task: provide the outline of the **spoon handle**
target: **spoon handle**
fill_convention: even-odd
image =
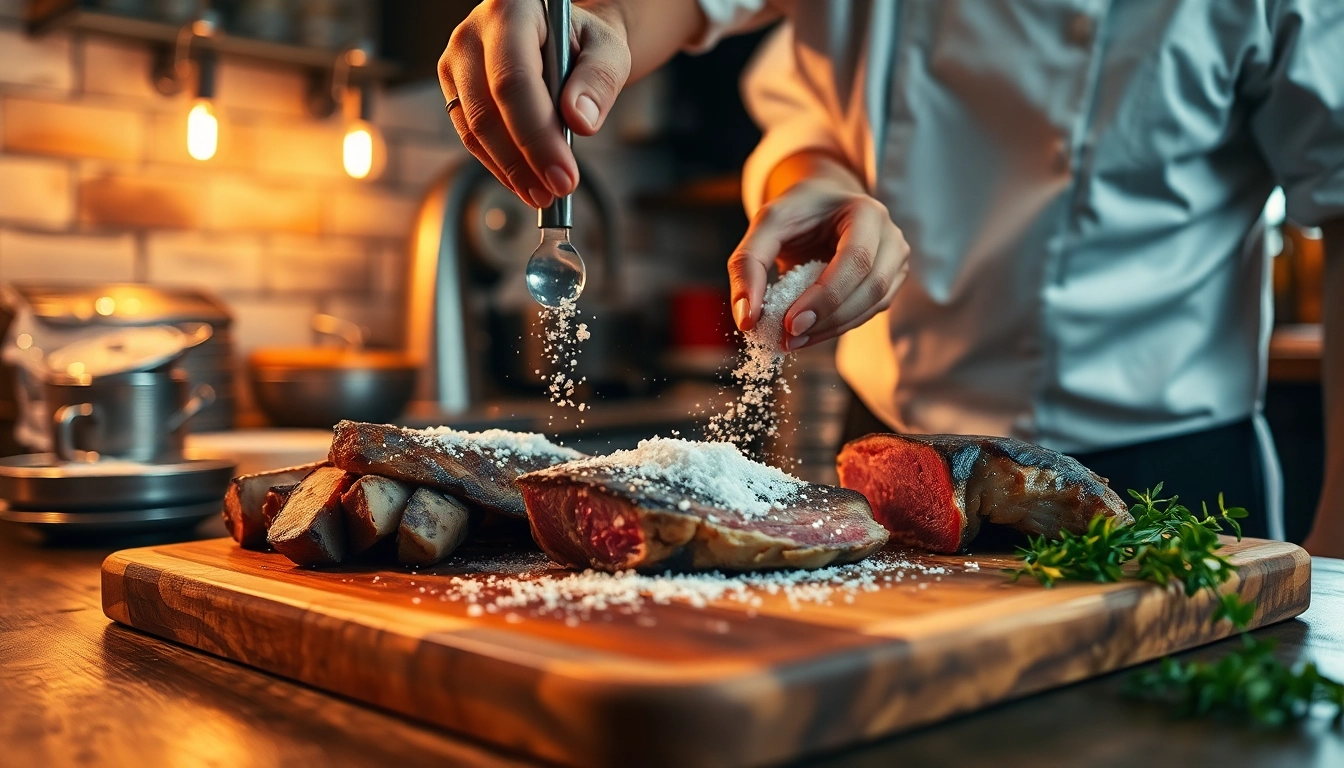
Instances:
[[[552,102],[556,109],[566,143],[572,146],[572,135],[560,111],[560,103],[563,86],[571,70],[571,54],[569,42],[571,0],[544,0],[547,13],[547,35],[543,51],[543,74]],[[559,197],[550,205],[538,210],[538,228],[572,228],[572,205],[571,196]]]

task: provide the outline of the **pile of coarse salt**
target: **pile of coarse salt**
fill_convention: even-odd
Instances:
[[[459,456],[466,452],[484,455],[502,468],[510,459],[517,458],[523,460],[541,458],[556,462],[576,459],[584,456],[574,449],[554,444],[542,434],[493,429],[478,432],[460,431],[445,426],[413,431],[412,439],[428,447],[442,449],[455,456]]]
[[[747,518],[761,517],[807,487],[806,483],[774,467],[753,461],[745,456],[737,446],[726,442],[699,442],[673,438],[654,437],[640,441],[637,448],[570,462],[555,469],[571,473],[599,470],[610,474],[618,481],[637,486],[658,486],[669,494],[684,494],[689,497],[681,502],[681,509],[687,509],[694,502],[735,512]]]
[[[538,552],[452,558],[445,565],[468,567],[472,574],[446,577],[427,576],[422,597],[413,598],[418,603],[425,599],[466,603],[468,616],[503,614],[511,622],[523,621],[524,615],[561,617],[572,626],[604,612],[638,615],[645,606],[679,603],[702,609],[720,601],[748,605],[747,615],[754,615],[770,596],[782,596],[793,611],[806,604],[829,605],[853,602],[857,594],[902,586],[926,590],[932,576],[935,583],[953,571],[947,566],[926,564],[917,557],[911,558],[883,551],[859,563],[808,570],[795,569],[734,574],[720,572],[645,574],[628,571],[615,573],[559,571]]]
[[[539,369],[535,371],[547,385],[547,395],[552,403],[561,407],[574,407],[581,412],[587,410],[586,403],[574,401],[573,396],[577,387],[586,381],[586,376],[575,380],[581,344],[591,336],[586,323],[576,323],[579,313],[576,300],[567,300],[558,307],[541,309],[538,313],[542,325],[544,357],[556,368],[548,374]]]
[[[783,274],[778,281],[768,287],[764,295],[762,310],[755,326],[744,333],[745,347],[739,364],[732,374],[741,389],[738,399],[723,412],[714,416],[706,429],[711,438],[747,447],[756,437],[776,435],[778,418],[773,409],[773,392],[777,381],[784,383],[780,375],[786,354],[783,345],[785,334],[783,325],[785,314],[807,288],[815,283],[827,265],[819,260],[795,267]]]

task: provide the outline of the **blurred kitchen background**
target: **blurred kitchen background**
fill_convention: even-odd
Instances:
[[[600,136],[575,142],[586,183],[578,195],[574,240],[589,263],[590,284],[580,305],[593,332],[578,365],[588,412],[558,411],[547,403],[537,375],[541,354],[529,331],[536,321],[519,273],[537,238],[533,213],[492,183],[463,149],[444,110],[434,65],[453,27],[475,3],[452,0],[0,0],[0,284],[0,338],[9,320],[25,311],[52,328],[205,322],[215,335],[183,359],[194,380],[209,379],[216,395],[191,428],[240,445],[259,445],[267,425],[316,426],[327,416],[293,404],[260,403],[252,386],[259,351],[329,345],[350,326],[314,328],[315,315],[350,321],[368,347],[399,351],[417,372],[399,383],[413,401],[399,418],[409,424],[498,425],[555,432],[582,449],[620,448],[654,432],[691,434],[718,407],[725,363],[734,353],[723,263],[747,225],[739,204],[738,168],[759,137],[738,100],[736,79],[761,35],[729,40],[704,57],[683,56],[623,94]],[[1269,210],[1281,328],[1275,340],[1268,405],[1286,471],[1289,539],[1305,536],[1321,475],[1319,234],[1283,225],[1281,204]],[[810,351],[788,398],[791,423],[768,449],[804,477],[827,480],[847,396],[824,349]],[[21,408],[12,365],[0,370],[0,456],[21,452],[12,435]]]

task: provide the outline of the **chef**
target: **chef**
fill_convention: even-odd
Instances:
[[[743,197],[752,224],[728,262],[735,323],[749,330],[759,316],[768,270],[821,258],[830,264],[785,315],[786,347],[796,349],[840,336],[837,366],[856,396],[846,427],[850,437],[873,430],[1009,435],[1069,453],[1122,489],[1162,482],[1189,503],[1227,499],[1251,510],[1247,533],[1282,537],[1281,474],[1261,407],[1272,306],[1261,213],[1273,188],[1283,187],[1289,218],[1326,232],[1327,481],[1308,547],[1314,554],[1344,556],[1344,114],[1344,4],[1336,0],[1082,0],[765,2],[761,0],[592,0],[573,8],[574,69],[561,97],[564,120],[579,135],[597,132],[624,84],[649,72],[681,50],[706,50],[720,37],[782,19],[744,78],[744,99],[765,134],[743,170]],[[579,175],[542,82],[543,4],[534,0],[484,2],[454,31],[439,68],[452,121],[468,149],[523,199],[538,207],[575,189]]]

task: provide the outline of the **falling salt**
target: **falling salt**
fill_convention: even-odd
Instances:
[[[759,437],[772,437],[778,433],[778,418],[773,409],[774,389],[777,383],[787,391],[787,383],[781,374],[786,354],[783,346],[785,335],[783,324],[786,313],[808,287],[816,283],[826,265],[820,261],[814,261],[791,269],[766,289],[761,312],[756,324],[750,331],[743,332],[745,347],[738,366],[732,373],[741,390],[737,399],[723,412],[713,416],[706,430],[711,439],[733,443],[747,449]]]
[[[548,398],[552,403],[560,407],[575,407],[582,411],[586,404],[575,401],[573,397],[576,390],[575,373],[577,369],[580,345],[591,337],[587,324],[575,322],[580,313],[575,300],[567,300],[556,307],[539,309],[538,315],[541,320],[543,356],[555,369],[553,373],[536,372],[545,384]],[[579,378],[577,383],[583,383],[584,378]]]

